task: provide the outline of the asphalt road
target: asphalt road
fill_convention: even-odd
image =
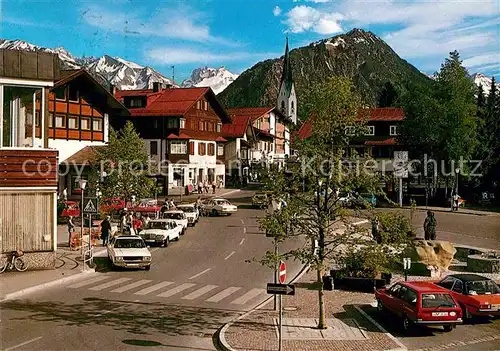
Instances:
[[[500,247],[500,216],[487,216],[469,215],[461,213],[441,212],[436,211],[435,215],[437,222],[437,240],[444,240],[459,244],[498,250]],[[416,230],[419,237],[424,238],[423,225],[426,215],[426,211],[415,211],[412,224]],[[402,211],[409,217],[411,212],[406,209],[402,210],[396,209],[377,209],[377,211]]]
[[[153,265],[150,271],[109,270],[105,258],[99,260],[98,272],[89,278],[39,292],[18,300],[8,301],[1,305],[1,322],[0,349],[13,350],[122,350],[143,347],[166,350],[214,350],[212,335],[224,323],[253,308],[267,298],[266,283],[272,282],[272,270],[257,263],[247,261],[273,250],[272,240],[259,231],[257,219],[264,212],[248,208],[250,192],[242,191],[229,196],[235,204],[241,205],[239,211],[231,216],[201,218],[196,227],[187,229],[186,234],[167,248],[151,248]],[[296,262],[287,262],[287,274],[288,280],[297,274],[303,266]],[[283,251],[303,244],[298,239],[283,246]]]

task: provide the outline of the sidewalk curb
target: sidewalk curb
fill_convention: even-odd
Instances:
[[[490,212],[484,211],[483,213],[479,213],[473,212],[475,213],[467,212],[463,212],[464,210],[467,211],[467,209],[463,209],[462,211],[451,211],[451,209],[444,208],[440,209],[432,208],[418,208],[415,210],[422,212],[431,211],[443,213],[452,213],[464,215],[481,216],[479,217],[486,216],[500,216],[500,214],[499,214],[495,212]],[[401,208],[411,210],[411,207],[405,206]],[[476,211],[480,212],[481,211],[475,210]]]
[[[41,290],[58,285],[72,281],[87,275],[94,274],[96,273],[95,269],[86,268],[88,269],[84,271],[67,277],[65,277],[44,283],[23,289],[10,293],[6,294],[3,298],[0,299],[0,302],[6,302],[4,301],[15,299],[28,294]]]
[[[218,344],[222,349],[224,351],[236,351],[239,349],[235,349],[230,346],[225,337],[225,334],[228,328],[236,322],[246,317],[257,310],[259,310],[273,299],[272,295],[257,306],[256,307],[222,326],[217,333],[217,340]],[[294,282],[298,280],[310,269],[310,265],[304,265],[297,275],[291,280],[289,284],[293,284]]]

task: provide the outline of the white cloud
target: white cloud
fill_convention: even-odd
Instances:
[[[241,52],[219,53],[190,48],[168,47],[149,49],[145,54],[146,59],[154,63],[162,65],[178,64],[197,63],[202,64],[215,62],[219,64],[222,62],[236,61],[253,60],[258,61],[266,58],[279,56],[279,53],[259,53]]]
[[[334,34],[342,31],[339,21],[344,17],[339,12],[323,12],[309,6],[300,5],[294,7],[286,14],[287,18],[285,22],[288,26],[290,32],[297,33],[312,31],[321,34]]]
[[[157,11],[152,17],[144,19],[138,13],[128,12],[121,12],[97,6],[89,6],[81,14],[84,21],[89,25],[114,32],[128,35],[151,36],[161,37],[186,40],[198,42],[208,42],[222,44],[232,46],[236,43],[211,35],[208,25],[202,23],[203,15],[185,8],[180,8],[173,10],[165,9]]]
[[[393,0],[367,1],[350,0],[343,2],[337,10],[345,15],[345,20],[349,21],[353,26],[386,25],[395,25],[403,27],[382,37],[399,54],[406,57],[445,57],[451,50],[468,51],[498,45],[498,40],[495,32],[499,22],[499,18],[493,18],[500,13],[500,7],[495,1],[489,0],[468,1],[460,0],[445,0],[402,2]]]
[[[276,6],[273,10],[274,17],[275,16],[280,16],[282,12],[282,9],[278,6]]]
[[[471,57],[463,61],[463,64],[469,67],[476,67],[495,66],[499,66],[500,64],[500,51],[496,51]]]

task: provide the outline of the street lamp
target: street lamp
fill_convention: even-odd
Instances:
[[[458,177],[460,172],[460,168],[456,168],[455,170],[456,176],[456,188],[455,193],[458,194]]]
[[[84,258],[83,240],[84,222],[84,191],[86,187],[87,183],[87,180],[80,178],[79,178],[78,182],[80,187],[81,193],[81,203],[80,207],[81,221],[81,253],[83,260]]]

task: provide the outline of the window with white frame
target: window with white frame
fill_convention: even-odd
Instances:
[[[397,136],[398,134],[398,126],[396,125],[391,125],[390,128],[390,136]]]
[[[217,148],[217,156],[223,156],[224,154],[224,145],[218,145]]]
[[[170,144],[170,153],[173,154],[186,154],[187,152],[187,145],[186,141],[171,141]]]
[[[347,126],[345,129],[345,134],[348,135],[354,135],[355,131],[355,130],[354,126]]]
[[[93,121],[93,131],[103,131],[103,119],[101,118],[94,118]]]
[[[216,127],[216,132],[219,133],[221,132],[222,124],[220,123],[218,123]]]
[[[375,126],[373,126],[369,125],[371,126],[367,126],[367,131],[365,135],[370,136],[374,136],[375,134]]]
[[[180,129],[184,129],[185,127],[185,120],[186,119],[182,118],[180,120]]]

